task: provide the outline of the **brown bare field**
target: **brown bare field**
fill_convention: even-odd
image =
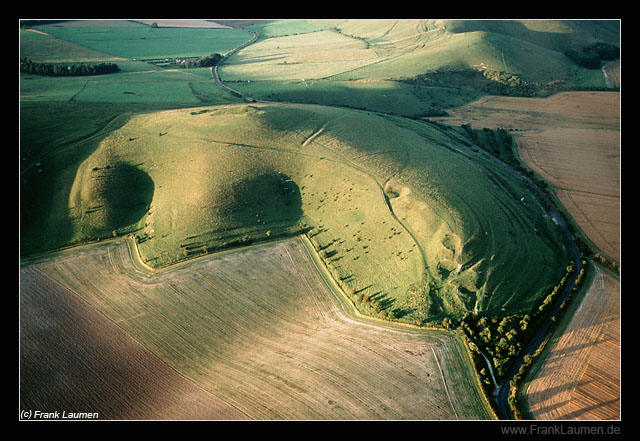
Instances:
[[[50,412],[96,412],[99,419],[127,420],[132,419],[150,420],[155,419],[247,419],[246,415],[199,387],[170,368],[103,315],[66,288],[46,275],[33,264],[20,269],[20,410]]]
[[[135,265],[125,242],[117,240],[71,250],[37,262],[37,268],[81,297],[174,370],[252,419],[326,419],[330,420],[393,419],[490,419],[494,417],[481,394],[466,350],[452,333],[413,328],[384,326],[358,318],[347,303],[335,296],[306,243],[297,238],[208,256],[151,273]],[[85,385],[69,383],[55,377],[50,387],[66,389]],[[78,322],[88,325],[86,318],[78,317]],[[35,375],[44,367],[35,367]]]
[[[521,159],[535,171],[555,187],[556,195],[588,238],[606,255],[620,261],[620,94],[616,92],[566,92],[542,99],[534,98],[518,98],[487,96],[467,105],[450,110],[451,117],[435,119],[446,123],[457,124],[470,123],[473,128],[502,128],[514,131]]]
[[[530,383],[525,395],[530,411],[536,419],[547,420],[616,420],[620,418],[620,311],[619,282],[598,269],[592,285],[567,327],[554,345],[537,375]]]

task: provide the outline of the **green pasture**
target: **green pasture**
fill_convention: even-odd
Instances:
[[[90,49],[114,56],[131,59],[150,59],[180,57],[192,57],[208,55],[212,53],[224,54],[243,43],[251,39],[252,35],[246,31],[238,29],[214,28],[153,28],[147,25],[126,21],[114,21],[106,25],[101,21],[95,26],[88,26],[84,25],[74,26],[72,21],[63,25],[57,24],[34,27],[59,39],[80,45]]]
[[[41,28],[47,35],[24,29],[20,30],[21,56],[30,58],[35,61],[51,63],[112,62],[118,65],[120,72],[105,75],[74,77],[51,77],[27,74],[20,74],[20,103],[35,102],[58,102],[129,103],[135,106],[143,105],[186,106],[209,104],[223,104],[239,101],[213,83],[210,68],[183,69],[177,68],[167,69],[143,62],[119,57],[84,46],[91,43],[84,40],[91,31],[98,32],[93,27],[73,27],[70,22],[63,27],[45,26]],[[127,22],[129,26],[114,26],[98,28],[103,39],[108,39],[108,35],[125,30],[131,33],[132,29],[149,28],[146,26]],[[146,39],[142,38],[138,41],[143,45],[133,44],[136,49],[122,42],[123,47],[144,53]],[[209,55],[206,51],[199,55]],[[200,31],[211,31],[204,29],[196,29]],[[53,37],[57,33],[61,34],[57,37]]]
[[[413,323],[435,320],[476,310],[499,313],[503,307],[511,313],[531,308],[558,280],[567,258],[559,249],[561,236],[529,189],[434,126],[397,117],[385,117],[353,110],[309,105],[259,104],[189,108],[110,118],[104,114],[105,125],[93,135],[65,145],[66,155],[41,156],[37,166],[23,172],[35,194],[46,188],[49,217],[30,217],[24,226],[22,243],[25,253],[44,246],[39,237],[51,248],[133,232],[138,238],[141,256],[148,265],[157,267],[229,247],[306,232],[336,280],[364,313],[381,314],[380,308],[396,318]],[[76,163],[63,163],[77,155]],[[37,169],[51,171],[44,176]]]
[[[258,32],[262,38],[270,38],[296,34],[306,33],[320,31],[326,29],[335,22],[331,20],[324,21],[318,20],[294,19],[290,20],[274,20],[257,25],[249,26],[246,29]]]
[[[83,77],[49,77],[25,74],[20,75],[20,88],[21,102],[72,102],[154,104],[161,104],[179,106],[194,106],[206,104],[222,104],[239,101],[212,82],[210,69],[204,68],[184,70],[180,69],[168,70],[156,68],[141,71],[139,66],[135,66],[138,70],[125,70],[114,74]]]
[[[463,105],[483,95],[475,90],[463,90],[446,87],[428,87],[387,80],[366,81],[306,80],[276,81],[242,81],[226,83],[232,88],[246,95],[259,100],[291,102],[311,104],[319,104],[369,110],[412,117],[424,117],[441,115],[442,109]]]
[[[20,49],[20,57],[26,57],[36,62],[45,62],[49,63],[62,62],[103,62],[107,61],[114,62],[115,60],[124,61],[118,58],[60,38],[55,38],[51,35],[32,29],[19,29]]]

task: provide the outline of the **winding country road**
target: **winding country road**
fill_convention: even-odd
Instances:
[[[524,176],[518,173],[507,165],[478,146],[456,131],[450,129],[449,133],[463,142],[473,149],[496,163],[532,188],[537,195],[541,198],[548,208],[550,214],[565,235],[571,253],[573,257],[575,269],[572,273],[568,283],[553,307],[547,318],[525,349],[520,355],[509,372],[504,377],[501,383],[497,384],[494,393],[494,399],[497,405],[498,417],[502,420],[510,420],[514,418],[508,403],[509,384],[522,365],[526,355],[532,355],[537,349],[545,338],[551,326],[553,318],[558,314],[561,305],[565,300],[575,285],[576,278],[582,268],[580,256],[573,237],[551,201],[534,183]],[[259,34],[255,32],[254,37],[226,54],[217,65],[211,68],[212,77],[217,84],[225,90],[248,101],[257,102],[263,102],[244,95],[223,84],[218,75],[218,66],[236,52],[258,40]],[[388,209],[393,214],[392,210],[383,189],[381,189]],[[493,376],[493,371],[489,361],[485,356],[489,368]],[[462,151],[454,149],[462,153]]]
[[[498,409],[498,415],[500,419],[505,420],[513,419],[513,415],[508,404],[509,384],[523,363],[525,355],[532,355],[537,349],[545,338],[551,326],[553,318],[558,314],[561,305],[565,300],[575,285],[576,278],[582,268],[580,256],[573,237],[563,220],[559,215],[554,205],[549,199],[535,184],[494,157],[454,130],[449,130],[450,133],[467,144],[476,151],[490,159],[529,185],[546,204],[552,217],[565,234],[574,262],[574,270],[571,275],[568,283],[553,307],[548,316],[526,348],[515,362],[514,365],[494,391],[494,396]]]
[[[213,79],[219,87],[237,96],[241,97],[246,100],[258,101],[245,96],[238,92],[225,85],[220,79],[218,72],[218,66],[224,63],[227,59],[238,51],[246,47],[255,42],[259,39],[259,33],[255,31],[250,31],[253,35],[252,39],[242,44],[228,52],[218,61],[215,66],[211,67],[211,74]]]

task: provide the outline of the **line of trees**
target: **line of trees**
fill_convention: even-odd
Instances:
[[[493,130],[486,128],[476,130],[472,128],[470,124],[463,124],[461,127],[465,130],[468,136],[476,145],[507,164],[521,175],[525,176],[539,188],[547,193],[549,192],[549,184],[543,179],[537,176],[531,169],[527,167],[520,161],[514,148],[515,144],[513,137],[507,130],[500,128]]]
[[[524,347],[531,338],[540,324],[546,317],[552,304],[565,287],[571,275],[576,269],[572,263],[566,267],[566,272],[560,281],[549,293],[538,306],[526,314],[515,314],[502,317],[491,317],[482,315],[470,314],[466,315],[456,326],[464,332],[468,340],[468,344],[474,356],[479,356],[473,352],[483,350],[490,359],[496,371],[496,375],[499,379],[506,373]],[[480,372],[482,382],[488,387],[491,383],[485,373]],[[482,360],[478,358],[477,363],[481,366]]]
[[[449,67],[442,67],[435,70],[402,81],[409,84],[452,87],[461,89],[468,88],[479,90],[491,95],[531,97],[538,96],[546,96],[563,89],[565,80],[554,80],[547,82],[533,82],[527,81],[512,73],[488,69]]]
[[[87,64],[61,65],[46,63],[37,63],[25,57],[20,60],[20,71],[24,73],[51,76],[84,76],[110,74],[119,71],[119,67],[115,64],[111,63]]]
[[[620,275],[620,268],[619,264],[615,261],[604,256],[596,252],[593,256],[594,261],[614,272],[619,275]]]

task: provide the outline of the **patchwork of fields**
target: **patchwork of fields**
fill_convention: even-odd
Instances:
[[[67,63],[110,62],[118,64],[120,71],[114,74],[74,78],[66,77],[49,77],[37,75],[24,75],[21,79],[20,96],[21,102],[35,102],[122,103],[152,106],[158,104],[174,106],[191,106],[201,104],[222,104],[238,101],[213,84],[210,69],[164,69],[142,60],[151,60],[206,56],[215,53],[224,54],[252,38],[252,34],[243,30],[227,28],[152,28],[146,25],[129,21],[106,21],[97,21],[93,26],[71,26],[71,22],[20,30],[20,55],[41,63]]]
[[[620,261],[620,92],[569,92],[544,99],[486,96],[497,81],[509,82],[507,94],[558,87],[619,88],[620,61],[604,62],[601,70],[581,67],[566,55],[567,48],[620,44],[616,21],[301,20],[115,20],[36,22],[20,27],[20,57],[52,65],[117,63],[117,73],[71,77],[20,72],[20,410],[96,412],[102,419],[315,420],[484,420],[496,418],[478,374],[460,332],[449,330],[471,315],[494,320],[521,317],[533,311],[558,283],[571,259],[565,237],[538,194],[506,168],[453,135],[464,125],[505,129],[515,137],[520,158],[550,184],[587,239],[604,254]],[[619,419],[619,280],[598,273],[593,287],[527,392],[531,415],[539,419]],[[214,55],[226,55],[218,68],[180,67],[181,59]],[[511,149],[511,137],[486,132],[487,139],[509,140],[495,150]],[[217,73],[229,88],[218,87]]]

